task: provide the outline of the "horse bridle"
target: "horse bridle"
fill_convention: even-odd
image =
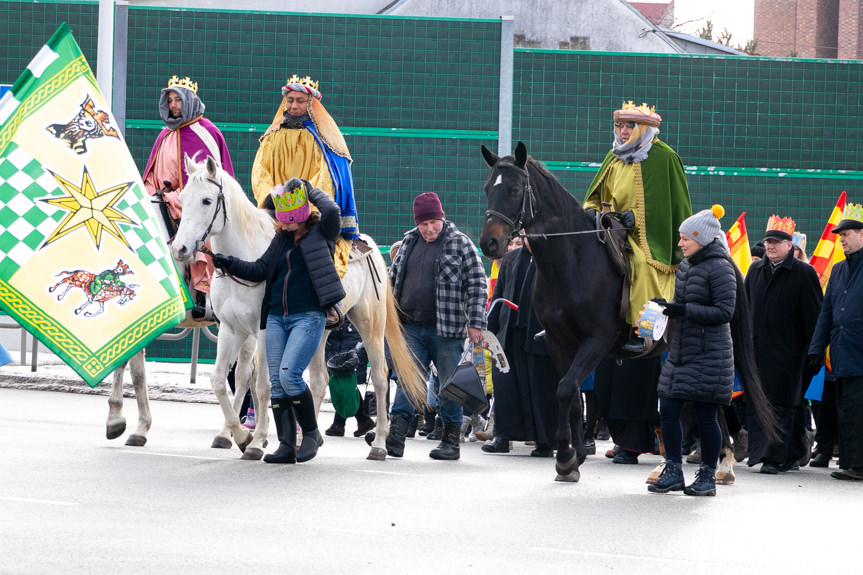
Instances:
[[[523,172],[526,178],[526,183],[523,192],[522,206],[518,215],[515,220],[512,220],[505,215],[498,211],[489,209],[485,213],[486,218],[493,217],[498,219],[507,225],[511,227],[513,237],[518,235],[523,226],[531,221],[535,216],[537,212],[535,205],[536,201],[530,182],[529,172],[526,168],[522,169],[514,165],[510,165],[515,169]],[[525,214],[529,215],[529,221],[525,221]]]
[[[223,217],[223,226],[227,224],[227,215],[225,205],[225,201],[222,183],[214,180],[208,177],[206,181],[216,186],[219,190],[216,209],[210,223],[200,239],[196,241],[195,251],[202,251],[203,246],[221,210]]]

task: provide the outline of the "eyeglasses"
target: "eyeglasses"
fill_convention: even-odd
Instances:
[[[614,122],[614,127],[619,129],[625,126],[629,128],[629,129],[633,129],[637,126],[635,122]]]

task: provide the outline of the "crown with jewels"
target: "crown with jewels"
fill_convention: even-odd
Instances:
[[[859,221],[863,222],[863,205],[857,204],[847,203],[844,209],[843,215],[843,219],[847,219]]]
[[[287,80],[287,84],[299,84],[311,88],[315,90],[319,90],[319,82],[313,81],[308,75],[301,79],[298,75],[294,74]]]
[[[795,227],[795,223],[791,217],[780,218],[778,215],[772,215],[768,220],[766,231],[776,231],[783,232],[793,237]]]
[[[662,120],[660,115],[655,110],[655,106],[650,106],[646,103],[642,103],[640,106],[636,106],[633,101],[627,101],[622,104],[621,109],[613,111],[614,121],[626,121],[650,125],[657,128]]]
[[[198,86],[197,82],[193,82],[189,77],[182,78],[184,79],[180,79],[175,75],[169,79],[168,88],[180,87],[190,91],[195,94],[197,93]]]

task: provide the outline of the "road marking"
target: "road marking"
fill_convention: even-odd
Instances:
[[[356,472],[365,473],[387,475],[399,476],[422,477],[428,477],[428,474],[416,473],[393,472],[389,471],[379,471],[373,470],[357,469]]]
[[[38,499],[21,498],[0,496],[0,501],[7,501],[27,503],[33,503],[50,505],[69,506],[76,506],[80,504],[77,502],[55,501]]]
[[[705,564],[702,557],[697,560],[687,559],[680,559],[668,557],[652,557],[640,555],[624,554],[617,552],[610,553],[579,550],[575,550],[541,547],[530,547],[526,550],[547,553],[560,553],[572,555],[588,556],[618,559],[627,559],[641,561],[671,562],[686,565],[701,565]],[[718,563],[708,561],[707,564],[716,564]]]
[[[226,461],[237,461],[236,459],[214,458],[216,457],[197,456],[174,454],[159,452],[150,452],[119,449],[117,450],[122,453],[141,455],[170,457],[203,460]]]

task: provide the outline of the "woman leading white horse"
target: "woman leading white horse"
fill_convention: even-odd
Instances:
[[[199,165],[188,159],[189,181],[181,195],[184,217],[173,243],[173,253],[178,262],[187,261],[206,240],[210,238],[213,251],[247,261],[254,261],[265,252],[275,232],[274,221],[268,213],[255,207],[235,180],[226,174],[210,157]],[[367,349],[378,403],[377,432],[368,459],[384,460],[386,456],[384,442],[388,426],[386,401],[388,381],[384,350],[385,337],[401,384],[418,405],[425,396],[424,380],[407,347],[396,312],[382,256],[371,238],[362,236],[372,249],[364,255],[351,259],[342,282],[346,295],[340,306],[358,330]],[[253,284],[222,275],[214,279],[210,294],[213,307],[221,323],[218,338],[216,364],[211,381],[225,418],[225,435],[229,433],[244,452],[243,459],[261,459],[269,424],[267,409],[261,409],[253,438],[241,424],[228,399],[226,377],[228,368],[236,359],[240,349],[250,338],[257,338],[257,375],[251,385],[255,406],[266,406],[270,398],[264,331],[259,329],[264,284]],[[309,368],[311,378],[310,385],[317,413],[325,393],[328,379],[324,357],[325,332]]]

